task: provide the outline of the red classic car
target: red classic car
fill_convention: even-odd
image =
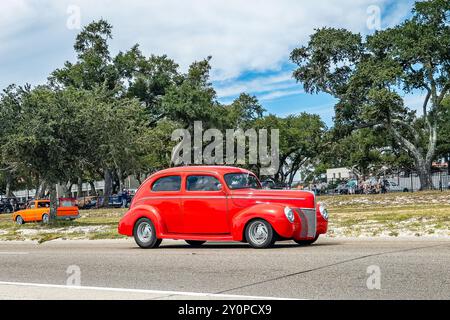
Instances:
[[[137,191],[129,210],[119,223],[118,230],[120,234],[134,237],[137,244],[142,248],[157,248],[163,239],[173,239],[184,240],[192,246],[199,246],[208,241],[235,241],[248,242],[253,248],[266,248],[272,246],[276,240],[293,240],[302,246],[314,243],[320,235],[327,232],[328,222],[328,213],[324,206],[316,203],[315,195],[310,192],[294,190],[263,190],[257,177],[251,172],[240,168],[221,166],[193,166],[172,168],[155,173],[146,180]]]

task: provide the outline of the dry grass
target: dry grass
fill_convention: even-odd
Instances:
[[[321,196],[318,200],[326,203],[329,209],[330,215],[329,236],[445,236],[450,236],[450,192],[396,193],[381,195],[355,195]],[[40,243],[56,239],[108,239],[123,238],[117,232],[117,223],[125,213],[127,209],[100,209],[94,210],[81,211],[81,218],[74,221],[59,221],[49,225],[44,225],[40,223],[29,223],[22,226],[17,226],[12,222],[11,215],[0,215],[0,240],[34,240]]]
[[[100,209],[92,210],[80,211],[81,217],[73,221],[56,221],[46,226],[41,223],[27,223],[21,226],[17,226],[13,222],[10,214],[0,215],[0,240],[34,240],[40,243],[56,239],[112,239],[123,237],[117,233],[117,226],[120,219],[125,213],[127,209]]]
[[[330,220],[329,235],[334,236],[450,236],[450,192],[446,191],[442,192],[432,191],[433,192],[403,193],[394,193],[382,195],[355,195],[325,196],[318,198],[327,204],[330,212]]]

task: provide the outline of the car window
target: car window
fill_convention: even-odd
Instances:
[[[154,182],[152,187],[152,191],[156,192],[173,191],[179,191],[181,188],[181,177],[179,176],[168,176],[159,179],[155,182]]]
[[[50,207],[50,203],[46,202],[38,202],[38,207],[41,208],[48,208]]]
[[[216,178],[212,176],[202,176],[196,175],[198,176],[189,176],[187,179],[186,185],[186,189],[189,191],[220,191],[222,188],[220,181]]]
[[[225,181],[230,189],[234,190],[239,189],[262,189],[261,185],[259,181],[254,175],[245,173],[231,173],[233,174],[228,174],[224,175]]]
[[[62,200],[64,201],[60,201],[59,206],[62,207],[74,207],[75,205],[75,203],[69,200]]]

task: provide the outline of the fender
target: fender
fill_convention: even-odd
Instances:
[[[160,214],[158,210],[152,206],[148,205],[138,205],[126,213],[124,217],[121,221],[118,228],[119,233],[123,235],[129,236],[133,236],[133,229],[136,221],[142,218],[147,218],[151,220],[155,226],[156,232],[158,238],[162,236],[166,231],[166,229]]]
[[[269,222],[278,235],[284,238],[290,238],[300,227],[300,222],[296,216],[293,224],[286,217],[284,213],[284,209],[287,205],[276,203],[272,204],[266,203],[262,204],[257,204],[251,207],[245,209],[233,217],[232,224],[232,236],[234,241],[244,241],[244,236],[243,236],[246,225],[249,221],[258,218],[263,219]]]

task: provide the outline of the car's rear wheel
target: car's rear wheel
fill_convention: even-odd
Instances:
[[[156,231],[154,225],[150,219],[146,218],[141,218],[135,224],[133,232],[134,238],[137,244],[142,248],[146,249],[153,248],[157,248],[161,244],[162,240],[156,237]]]
[[[245,230],[245,236],[248,243],[254,248],[260,249],[265,248],[271,247],[274,243],[276,239],[275,240],[275,235],[272,226],[266,221],[262,219],[257,219],[250,222],[247,226]]]
[[[50,220],[50,218],[48,214],[44,214],[42,217],[42,223],[44,224],[48,224]]]
[[[302,246],[306,246],[310,245],[314,243],[318,240],[319,236],[320,235],[315,235],[317,236],[313,239],[309,240],[294,240],[296,243]]]
[[[203,244],[207,242],[205,241],[201,241],[189,240],[185,240],[186,242],[187,243],[192,246],[195,247],[199,247],[203,245]]]
[[[22,217],[21,216],[17,216],[15,221],[17,225],[23,225],[24,223],[24,221]]]

